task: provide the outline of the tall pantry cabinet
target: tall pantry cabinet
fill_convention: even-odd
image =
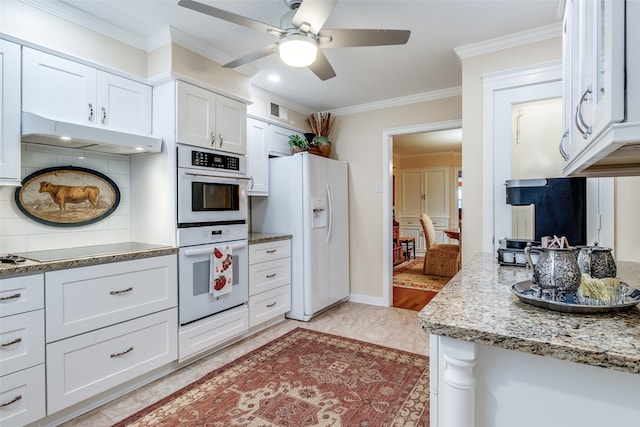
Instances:
[[[400,237],[413,237],[415,241],[417,254],[424,254],[426,247],[426,240],[419,219],[421,214],[425,213],[430,216],[436,229],[437,240],[440,244],[445,242],[444,230],[448,228],[449,224],[451,193],[451,167],[432,167],[419,169],[400,169],[399,174],[399,205],[396,212],[396,218],[400,225]]]

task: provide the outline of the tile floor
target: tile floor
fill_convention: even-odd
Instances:
[[[428,356],[428,335],[418,327],[418,312],[394,307],[389,308],[346,302],[320,315],[308,322],[302,322],[288,319],[259,333],[187,366],[167,376],[64,424],[63,427],[87,426],[96,427],[109,426],[197,379],[209,372],[272,340],[297,327],[302,327],[369,342]]]

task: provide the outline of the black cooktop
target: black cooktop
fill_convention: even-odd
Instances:
[[[21,257],[41,262],[55,261],[68,259],[81,258],[103,255],[114,254],[120,254],[135,251],[167,247],[162,245],[134,242],[119,243],[100,245],[79,247],[60,249],[15,253],[13,254]]]

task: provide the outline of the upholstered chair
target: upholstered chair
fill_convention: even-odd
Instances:
[[[423,213],[420,217],[420,221],[422,226],[425,237],[426,248],[423,269],[424,274],[452,277],[459,271],[460,265],[460,246],[451,244],[438,244],[436,241],[436,232],[432,221],[429,216]]]

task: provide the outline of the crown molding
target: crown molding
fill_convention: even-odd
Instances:
[[[484,41],[454,48],[456,55],[462,60],[472,57],[486,54],[506,49],[545,40],[556,37],[561,37],[562,33],[562,22],[556,23],[521,32]]]
[[[146,51],[146,39],[136,34],[110,24],[104,22],[98,18],[83,12],[57,0],[18,0],[23,3],[88,29],[139,49]]]
[[[430,101],[458,96],[462,96],[462,86],[432,91],[380,101],[336,109],[328,111],[337,116],[340,115],[352,114],[383,109],[417,103]]]

